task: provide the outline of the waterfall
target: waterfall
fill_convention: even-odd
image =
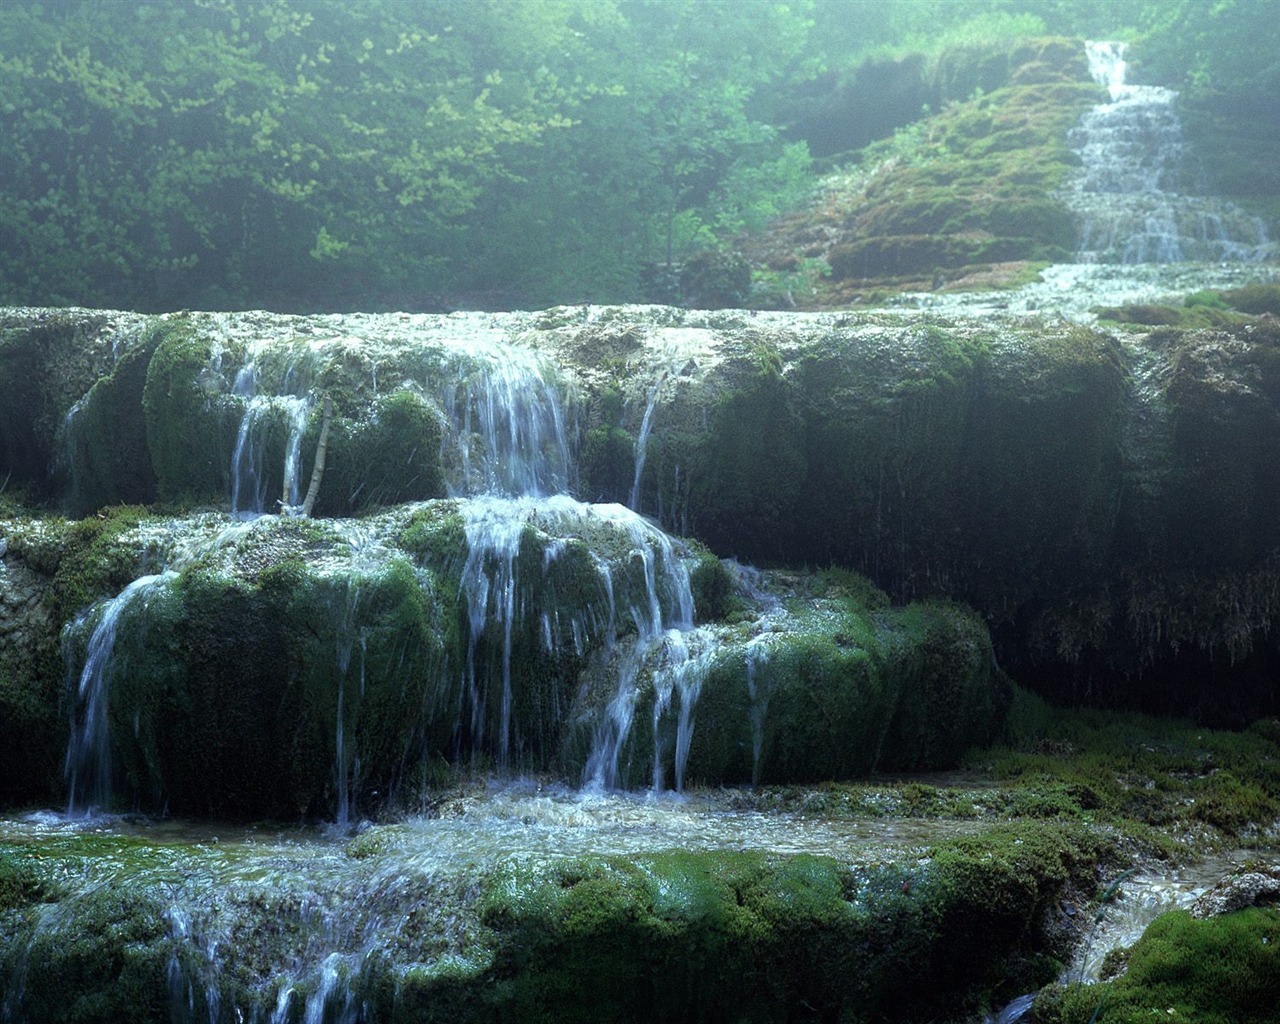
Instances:
[[[675,707],[677,719],[673,756],[674,770],[674,790],[683,792],[686,768],[694,729],[694,713],[703,682],[710,668],[713,647],[707,646],[696,656],[691,654],[689,640],[697,634],[693,630],[670,629],[663,634],[661,649],[662,661],[654,673],[655,699],[653,713],[654,749],[652,775],[652,789],[657,793],[665,788],[666,751],[662,729],[664,717]]]
[[[65,773],[69,789],[68,814],[88,816],[111,806],[111,779],[108,704],[110,685],[114,674],[118,627],[125,610],[140,601],[145,609],[154,590],[176,578],[176,573],[166,573],[142,576],[131,583],[118,595],[102,603],[97,622],[91,634],[84,664],[79,673],[74,695],[69,744],[65,762]],[[73,674],[68,633],[64,638],[64,657],[68,665],[68,685]],[[84,623],[86,615],[76,622]]]
[[[313,403],[311,395],[260,395],[257,365],[251,360],[237,372],[232,392],[243,400],[244,406],[231,465],[232,490],[231,509],[233,517],[248,518],[264,514],[272,507],[267,492],[268,480],[264,467],[267,446],[273,427],[282,422],[288,427],[282,469],[282,485],[281,503],[286,511],[300,505],[301,442]],[[286,382],[292,375],[292,370],[286,377]]]
[[[456,349],[454,374],[440,399],[451,424],[458,463],[450,481],[450,495],[500,494],[544,496],[569,491],[571,482],[566,405],[553,369],[531,349],[516,345],[475,338],[451,344]]]
[[[490,495],[471,499],[462,508],[469,551],[460,580],[470,629],[462,691],[473,746],[492,750],[500,768],[511,768],[533,723],[516,720],[513,661],[520,638],[536,635],[545,654],[567,649],[581,656],[593,643],[597,648],[589,674],[610,679],[612,696],[596,717],[583,784],[599,791],[620,784],[619,756],[630,735],[642,671],[650,667],[657,723],[670,711],[677,711],[676,784],[682,786],[699,687],[709,665],[709,647],[698,657],[689,657],[689,638],[694,632],[690,576],[672,539],[631,510],[619,505],[588,505],[566,496],[513,498]],[[547,541],[540,564],[520,557],[529,530],[541,527],[574,536],[594,536],[617,548],[612,564],[591,554],[594,580],[589,591],[558,595],[550,583],[552,569],[565,550],[564,540]],[[484,735],[493,701],[497,699],[497,736],[491,740]],[[664,752],[656,751],[654,778],[661,784],[662,772],[657,766]]]
[[[498,744],[498,763],[503,770],[507,767],[510,755],[512,687],[511,669],[513,629],[517,619],[517,580],[515,563],[531,503],[497,499],[474,499],[463,508],[469,552],[462,573],[461,589],[465,596],[469,615],[470,634],[466,670],[467,694],[472,711],[472,734],[478,744],[483,739],[486,698],[479,673],[480,648],[492,620],[501,634],[499,665],[501,684],[501,702]]]
[[[648,439],[651,432],[654,412],[659,391],[665,374],[662,374],[650,389],[635,446],[635,465],[633,483],[629,496],[628,507],[639,512],[639,494],[646,456]]]
[[[1078,218],[1081,262],[1134,263],[1165,263],[1185,261],[1256,260],[1269,258],[1273,250],[1261,219],[1247,214],[1228,202],[1182,192],[1188,174],[1175,90],[1127,83],[1126,43],[1089,42],[1086,51],[1094,80],[1108,89],[1109,101],[1090,109],[1068,139],[1081,161],[1081,169],[1064,192],[1064,200]]]
[[[762,679],[757,681],[757,670],[759,666],[766,665],[769,659],[769,648],[757,639],[748,644],[745,659],[746,684],[751,705],[752,749],[752,787],[759,787],[763,750],[764,731],[770,694]]]

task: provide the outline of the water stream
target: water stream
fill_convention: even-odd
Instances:
[[[1069,139],[1081,160],[1081,170],[1063,196],[1080,224],[1080,258],[1082,262],[1173,263],[1188,261],[1258,261],[1275,255],[1262,220],[1221,199],[1194,194],[1175,91],[1164,87],[1131,84],[1127,82],[1126,43],[1091,42],[1086,45],[1090,69],[1096,81],[1108,89],[1110,100],[1089,110]]]
[[[157,592],[176,578],[176,573],[167,572],[139,577],[117,595],[84,613],[86,618],[96,613],[97,619],[90,636],[84,662],[73,689],[73,708],[65,769],[69,795],[68,816],[89,816],[111,806],[111,784],[109,697],[111,685],[117,669],[115,654],[117,635],[123,615],[137,606],[144,608]],[[74,663],[69,654],[63,653],[69,667]],[[68,643],[73,631],[64,636],[64,646]]]

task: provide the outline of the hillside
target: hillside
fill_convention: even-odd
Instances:
[[[1064,195],[1082,160],[1071,144],[1071,134],[1092,107],[1107,100],[1107,91],[1090,77],[1083,40],[1047,38],[947,53],[930,72],[922,59],[903,58],[894,64],[896,79],[918,79],[914,90],[899,83],[885,95],[846,87],[832,92],[821,109],[825,118],[839,121],[841,109],[873,107],[887,95],[941,96],[941,107],[897,128],[891,136],[829,158],[837,165],[821,178],[806,201],[756,233],[739,237],[734,243],[752,269],[751,304],[764,308],[835,309],[874,303],[895,291],[967,291],[1015,286],[1032,278],[1045,263],[1074,260],[1080,226]],[[1274,226],[1280,189],[1274,140],[1257,134],[1253,108],[1217,95],[1212,101],[1178,102],[1188,159],[1183,191],[1220,194]],[[856,139],[865,126],[855,118],[844,126],[845,139]],[[886,87],[886,74],[865,77],[868,89]],[[964,98],[949,98],[946,89],[967,88]],[[825,137],[826,148],[840,145]],[[811,119],[806,130],[819,131]]]

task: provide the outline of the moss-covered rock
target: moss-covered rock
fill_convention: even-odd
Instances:
[[[795,532],[803,545],[790,558],[817,564],[840,564],[865,572],[901,597],[931,585],[921,577],[946,578],[954,554],[964,472],[964,446],[976,398],[978,362],[986,360],[988,339],[927,324],[892,339],[834,333],[806,350],[798,368],[797,392],[804,402],[809,466]]]
[[[161,328],[163,335],[148,365],[143,400],[148,445],[160,500],[180,504],[221,503],[231,492],[231,460],[238,418],[226,381],[215,368],[220,349],[212,336],[202,332],[188,317],[174,317]]]
[[[172,953],[162,900],[137,885],[128,888],[102,887],[76,895],[45,909],[25,912],[0,946],[0,975],[6,995],[5,1008],[15,1010],[19,1019],[34,1021],[70,1021],[99,1024],[123,1020],[160,1023],[172,1019],[168,980]]]
[[[1169,536],[1175,558],[1222,568],[1237,568],[1256,560],[1258,551],[1280,546],[1280,525],[1266,510],[1280,500],[1280,467],[1273,455],[1280,444],[1280,331],[1273,324],[1261,323],[1227,331],[1196,331],[1181,335],[1170,358],[1171,375],[1164,393],[1171,408],[1176,489]]]
[[[878,281],[909,288],[935,288],[967,267],[1032,260],[1068,260],[1077,247],[1075,220],[1057,193],[1079,161],[1067,146],[1067,132],[1104,93],[1089,77],[1081,41],[1051,39],[977,44],[943,53],[935,63],[903,61],[893,76],[899,86],[912,68],[932,85],[919,88],[915,102],[891,139],[862,139],[858,169],[832,174],[807,209],[780,220],[744,246],[753,263],[767,274],[787,258],[824,259],[832,273],[791,294],[791,303],[809,307],[840,307],[863,296],[851,290]]]
[[[437,612],[413,569],[403,561],[333,573],[316,570],[297,557],[285,555],[246,579],[196,564],[145,604],[125,612],[118,627],[109,718],[119,789],[148,806],[168,806],[176,812],[221,816],[345,814],[392,791],[405,767],[423,756],[423,722],[441,666],[441,651],[432,626]]]
[[[316,515],[337,516],[357,514],[370,509],[443,496],[445,489],[440,457],[443,436],[442,415],[436,406],[415,391],[399,390],[378,400],[367,417],[335,419],[329,439],[324,473],[315,507]],[[315,451],[323,417],[313,417],[310,430],[304,439],[304,450]]]
[[[941,848],[923,868],[892,865],[848,869],[825,857],[781,857],[754,853],[683,853],[565,863],[544,874],[516,867],[496,874],[486,887],[483,920],[498,934],[494,997],[505,1011],[522,1020],[789,1020],[798,1019],[920,1020],[1014,986],[1042,983],[1052,975],[1051,951],[1062,952],[1043,928],[1047,910],[1071,887],[1090,883],[1102,846],[1085,832],[1044,829],[1031,835],[995,834]]]
[[[160,329],[149,330],[142,342],[124,354],[109,375],[100,378],[66,418],[65,430],[70,476],[69,511],[80,516],[107,505],[152,503],[157,497],[156,479],[149,452],[143,408],[143,394],[150,361],[164,334]]]
[[[758,366],[753,377],[720,398],[711,414],[710,435],[701,443],[702,467],[691,467],[699,476],[691,488],[688,510],[701,535],[716,551],[775,561],[782,558],[790,546],[787,540],[802,520],[800,498],[808,468],[803,424],[793,383],[784,377],[781,360],[775,348],[762,344],[753,355]]]
[[[49,606],[50,578],[16,557],[0,558],[0,804],[52,803],[58,791],[60,757],[65,750],[64,719],[59,713],[57,626],[51,620]],[[0,524],[0,534],[6,533],[6,524]]]
[[[987,628],[964,608],[937,604],[919,604],[896,610],[880,609],[848,594],[808,600],[792,614],[772,618],[768,631],[744,644],[728,646],[714,657],[693,709],[695,721],[687,768],[688,777],[695,782],[749,782],[760,784],[846,779],[885,771],[910,771],[956,765],[969,746],[991,742],[1008,706],[1007,683],[993,672]],[[675,749],[675,720],[664,725],[672,734],[664,747]]]
[[[130,392],[137,382],[125,384],[124,378],[136,378],[137,366],[124,370],[116,361],[132,362],[132,351],[144,338],[143,318],[131,314],[102,311],[70,310],[7,310],[0,313],[0,387],[7,398],[0,409],[0,471],[12,486],[27,488],[34,497],[57,504],[69,482],[65,443],[65,425],[69,413],[99,379],[110,375],[114,368],[122,371],[121,385]],[[103,416],[126,432],[115,440],[128,448],[134,440],[127,427],[127,414],[113,401],[103,403]],[[103,503],[124,498],[124,493],[104,499]]]
[[[1206,1024],[1263,1024],[1274,1019],[1276,1006],[1280,1004],[1280,912],[1273,908],[1249,908],[1206,920],[1196,920],[1186,911],[1174,911],[1157,918],[1126,956],[1124,974],[1116,980],[1043,996],[1037,1003],[1037,1019],[1064,1024],[1135,1024],[1156,1018],[1192,1020]]]
[[[1121,443],[1125,421],[1126,367],[1121,348],[1103,333],[1080,327],[1038,330],[1034,337],[992,337],[989,358],[983,361],[967,427],[959,506],[955,519],[966,548],[964,582],[957,592],[980,608],[993,610],[1012,598],[1017,603],[1049,599],[1102,582],[1107,573],[1122,481]]]

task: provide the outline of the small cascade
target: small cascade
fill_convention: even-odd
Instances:
[[[481,646],[492,621],[501,635],[499,666],[501,685],[500,731],[497,743],[498,765],[505,770],[509,761],[511,737],[512,680],[511,676],[512,636],[517,616],[523,609],[517,602],[516,559],[531,503],[497,499],[476,499],[466,504],[464,513],[469,553],[462,572],[461,588],[466,600],[469,614],[470,636],[466,669],[466,690],[472,713],[471,733],[477,745],[483,744],[486,700],[477,662]]]
[[[1088,42],[1087,51],[1090,69],[1096,81],[1107,88],[1111,100],[1088,111],[1069,139],[1081,159],[1081,171],[1063,196],[1079,221],[1081,261],[1086,262],[1129,263],[1165,263],[1187,261],[1249,261],[1269,258],[1273,250],[1262,221],[1221,200],[1186,193],[1185,149],[1174,90],[1156,86],[1131,85],[1126,82],[1126,43]]]
[[[745,657],[746,684],[751,705],[752,749],[752,787],[758,787],[760,782],[765,725],[767,717],[770,694],[763,680],[757,680],[758,667],[767,664],[769,659],[769,648],[757,638],[748,644]]]
[[[662,374],[650,389],[635,446],[635,466],[633,482],[629,497],[628,505],[632,510],[639,511],[639,493],[647,452],[647,444],[652,427],[654,412],[659,391],[666,374]]]
[[[652,785],[654,792],[661,792],[665,787],[666,742],[663,733],[663,720],[674,708],[676,715],[676,731],[673,754],[674,770],[673,787],[677,793],[683,792],[688,758],[694,730],[696,705],[714,653],[713,645],[704,643],[697,655],[691,652],[689,640],[696,638],[702,640],[697,631],[670,629],[664,633],[660,650],[661,662],[654,672],[655,700],[653,714],[654,747]]]
[[[596,790],[615,788],[621,780],[619,757],[630,736],[637,703],[652,685],[659,720],[669,713],[680,716],[674,755],[678,761],[677,784],[681,784],[699,686],[710,660],[710,646],[701,641],[699,657],[688,654],[694,627],[690,576],[672,539],[623,505],[586,505],[562,494],[546,498],[475,497],[461,506],[469,550],[459,583],[466,609],[469,637],[459,701],[458,732],[473,749],[490,751],[500,768],[509,771],[520,764],[546,723],[520,719],[516,688],[529,682],[516,674],[530,672],[529,659],[547,658],[547,665],[586,658],[584,693],[611,694],[583,714],[591,729],[591,749],[583,772],[584,785]],[[564,703],[551,711],[557,721],[570,710]]]
[[[624,612],[636,629],[635,642],[611,662],[611,670],[616,673],[617,688],[596,728],[591,751],[584,772],[584,785],[595,790],[613,789],[620,784],[620,755],[631,733],[638,696],[637,681],[643,668],[652,665],[654,753],[651,783],[656,791],[664,788],[664,750],[660,739],[662,721],[677,698],[679,719],[676,743],[676,788],[681,790],[693,726],[693,710],[710,662],[710,648],[697,658],[690,658],[688,637],[694,633],[692,592],[688,572],[668,536],[637,514],[619,505],[600,505],[595,510],[622,531],[631,543],[630,560],[642,568],[644,585],[629,602]]]
[[[347,830],[352,822],[352,790],[358,782],[360,758],[354,748],[348,757],[345,727],[347,712],[346,687],[351,668],[352,657],[358,641],[360,654],[358,676],[359,698],[364,697],[367,644],[367,634],[363,629],[356,635],[356,614],[360,591],[358,586],[351,586],[348,591],[343,619],[337,631],[337,694],[335,748],[335,774],[337,801],[336,827],[341,831]]]
[[[71,493],[77,496],[80,492],[80,482],[85,473],[80,447],[76,442],[76,423],[90,397],[87,392],[75,401],[64,417],[62,432],[65,458],[71,484]]]
[[[272,509],[267,491],[268,477],[264,466],[267,449],[273,434],[282,424],[287,431],[283,456],[281,504],[286,511],[301,504],[301,444],[313,403],[312,396],[259,394],[258,367],[252,359],[237,372],[232,392],[244,401],[244,410],[238,430],[231,466],[232,489],[231,506],[233,517],[252,518]]]
[[[457,344],[455,375],[442,396],[442,406],[451,421],[458,460],[449,483],[452,496],[492,494],[545,496],[569,491],[572,483],[567,427],[567,411],[560,384],[550,364],[526,347],[472,338]]]
[[[114,674],[117,634],[122,615],[135,603],[141,602],[144,608],[156,590],[177,577],[172,571],[160,574],[143,576],[133,581],[118,595],[102,604],[98,620],[90,637],[85,663],[78,676],[65,769],[70,794],[68,812],[72,816],[88,816],[109,807],[111,794],[110,744],[108,712],[109,689]],[[64,635],[64,655],[69,667],[68,685],[72,674],[68,638]]]

